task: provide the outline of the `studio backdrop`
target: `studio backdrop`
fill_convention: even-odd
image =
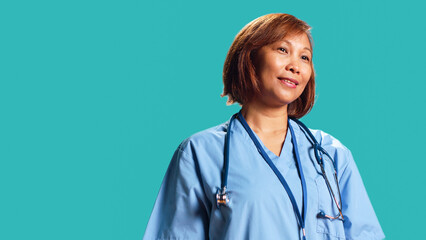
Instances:
[[[174,151],[184,139],[199,131],[225,122],[240,109],[238,105],[226,106],[226,98],[222,98],[222,68],[228,50],[235,36],[244,25],[262,15],[279,12],[291,14],[311,24],[314,43],[313,61],[316,73],[317,95],[314,109],[301,120],[313,129],[319,128],[337,138],[351,150],[377,215],[387,239],[418,239],[417,231],[422,229],[426,212],[424,204],[426,176],[425,139],[426,135],[424,101],[426,82],[424,71],[426,32],[424,13],[425,6],[415,0],[399,1],[209,1],[51,1],[2,1],[0,8],[0,239],[10,240],[25,239],[112,239],[141,239],[166,170]]]

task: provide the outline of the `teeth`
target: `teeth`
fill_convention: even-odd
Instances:
[[[292,84],[295,85],[294,83],[288,80],[284,79],[284,81]]]

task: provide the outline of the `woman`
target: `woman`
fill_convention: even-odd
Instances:
[[[268,14],[252,21],[238,33],[227,55],[223,71],[224,91],[223,96],[227,95],[229,103],[238,102],[242,107],[241,111],[222,124],[195,134],[182,142],[175,152],[163,182],[143,239],[363,239],[383,239],[384,235],[375,214],[350,151],[336,139],[323,131],[306,129],[298,120],[313,108],[315,93],[315,77],[312,59],[312,39],[309,25],[291,15],[285,14]]]

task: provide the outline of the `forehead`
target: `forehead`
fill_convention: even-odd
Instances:
[[[280,41],[279,39],[276,43],[282,44],[280,43],[286,43],[292,46],[309,50],[310,51],[312,51],[311,46],[311,44],[307,35],[308,34],[303,33],[301,34],[291,34],[284,36]]]

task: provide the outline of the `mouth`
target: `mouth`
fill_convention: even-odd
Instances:
[[[278,78],[281,82],[285,83],[290,86],[293,87],[295,87],[300,84],[299,83],[297,80],[290,78],[282,77],[278,77]]]

